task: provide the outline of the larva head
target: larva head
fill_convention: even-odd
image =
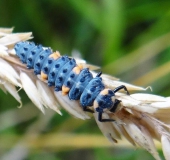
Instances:
[[[105,110],[112,110],[113,107],[115,107],[117,106],[114,106],[115,102],[115,95],[113,91],[109,89],[105,89],[101,91],[98,95],[94,101],[93,105],[96,111],[99,112],[103,112]]]

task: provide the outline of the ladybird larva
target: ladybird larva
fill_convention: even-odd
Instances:
[[[106,88],[103,82],[102,83],[101,73],[97,74],[94,78],[92,74],[88,68],[83,68],[78,64],[76,62],[74,58],[70,58],[66,56],[62,56],[57,52],[53,52],[51,48],[46,48],[41,45],[37,45],[33,42],[24,41],[16,44],[15,47],[16,54],[19,58],[21,62],[26,64],[28,69],[33,69],[36,75],[40,75],[42,80],[46,80],[48,86],[54,86],[56,91],[62,91],[63,95],[67,95],[72,100],[79,100],[82,107],[84,111],[93,112],[89,107],[94,107],[94,109],[98,114],[98,121],[103,122],[115,121],[112,119],[103,119],[102,114],[106,108],[108,110],[114,113],[117,107],[120,102],[121,101],[115,98],[115,93],[122,89],[123,89],[129,94],[128,90],[127,90],[126,86],[122,85],[118,87],[113,90]]]

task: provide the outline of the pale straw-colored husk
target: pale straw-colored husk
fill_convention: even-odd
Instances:
[[[123,136],[134,146],[139,146],[145,149],[153,155],[156,160],[160,160],[158,153],[155,146],[154,141],[157,140],[161,142],[164,155],[167,160],[170,159],[170,132],[169,134],[170,126],[170,98],[151,94],[137,93],[138,91],[144,91],[148,88],[139,87],[134,85],[119,81],[117,78],[102,74],[102,78],[105,85],[110,88],[113,89],[121,85],[125,85],[130,92],[135,91],[136,93],[128,95],[123,92],[116,93],[116,98],[122,101],[115,113],[107,111],[103,114],[103,118],[111,118],[115,120],[114,122],[98,122],[98,114],[94,112],[94,116],[98,126],[106,138],[113,143],[117,143],[119,139]],[[33,70],[28,70],[25,65],[21,63],[15,54],[15,51],[13,50],[14,46],[17,42],[28,40],[32,38],[32,33],[20,33],[12,34],[12,29],[0,28],[0,87],[4,92],[8,92],[22,105],[21,99],[18,93],[18,89],[24,89],[26,93],[33,103],[44,113],[46,112],[44,107],[49,108],[55,111],[61,115],[60,108],[64,108],[68,112],[75,117],[85,120],[90,118],[88,114],[82,110],[79,101],[71,101],[66,94],[64,97],[60,92],[54,92],[54,89],[49,87],[36,76],[33,74]],[[86,64],[83,59],[83,66],[86,67],[86,66],[90,67],[90,65]],[[93,66],[89,69],[95,69],[99,67],[97,67]],[[82,60],[77,60],[77,63],[82,63]],[[93,71],[92,71],[93,75],[97,74]]]

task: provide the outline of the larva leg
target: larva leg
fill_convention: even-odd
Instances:
[[[126,86],[122,85],[118,87],[113,90],[114,93],[118,92],[119,90],[124,89],[127,93],[127,95],[130,95],[129,91],[127,90]]]
[[[93,110],[86,108],[88,107],[83,107],[83,110],[87,112],[94,113],[94,111]]]
[[[99,112],[98,115],[98,120],[101,122],[112,122],[116,120],[113,119],[102,119],[102,116],[103,112]]]

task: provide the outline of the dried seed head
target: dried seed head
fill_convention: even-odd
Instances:
[[[115,98],[121,101],[120,105],[114,114],[107,109],[103,115],[103,118],[110,118],[116,120],[113,122],[98,122],[98,113],[94,113],[95,121],[96,119],[97,124],[104,135],[112,142],[117,143],[117,139],[120,139],[122,135],[134,146],[138,145],[145,149],[153,155],[155,159],[159,160],[160,159],[155,146],[153,139],[159,140],[162,144],[163,151],[166,159],[170,159],[169,149],[170,147],[170,132],[169,134],[170,126],[170,97],[164,97],[151,94],[137,93],[128,95],[124,91],[115,93]],[[39,80],[37,76],[34,75],[32,70],[28,70],[18,59],[15,55],[16,54],[13,48],[16,43],[22,41],[27,40],[32,38],[30,33],[11,34],[12,29],[0,28],[0,87],[4,92],[8,92],[21,104],[21,99],[16,89],[16,85],[25,90],[28,96],[37,107],[45,114],[44,106],[53,110],[60,114],[59,108],[59,104],[67,111],[74,116],[81,119],[88,119],[90,118],[80,105],[79,101],[73,101],[69,99],[67,95],[63,96],[61,92],[54,92],[53,88],[49,88],[45,83]],[[136,86],[123,82],[119,81],[117,78],[102,74],[104,75],[101,76],[106,87],[113,89],[121,85],[125,85],[129,91],[145,91],[147,88]],[[86,64],[84,60],[76,59],[77,64],[82,64],[83,68],[87,67],[93,70],[97,69],[98,67],[92,65]],[[96,73],[91,72],[95,77]]]

